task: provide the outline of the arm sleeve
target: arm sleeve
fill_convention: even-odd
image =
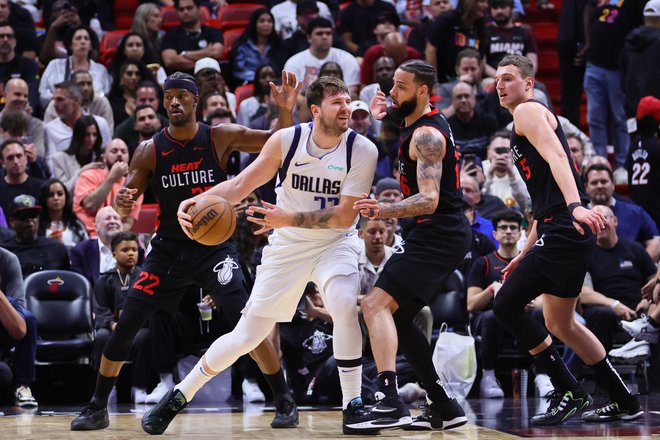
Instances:
[[[374,177],[378,154],[377,147],[368,139],[360,135],[355,139],[351,168],[343,183],[341,191],[341,195],[356,197],[361,197],[363,193],[370,194]]]

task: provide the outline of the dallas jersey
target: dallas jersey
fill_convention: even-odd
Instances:
[[[332,207],[339,204],[341,196],[361,197],[363,193],[370,193],[375,171],[378,155],[377,147],[365,137],[350,129],[343,134],[338,145],[319,158],[309,154],[308,147],[315,145],[312,136],[312,123],[281,129],[281,151],[283,160],[279,172],[275,191],[277,196],[276,204],[284,210],[296,212],[308,212]],[[352,226],[346,229],[328,229],[284,228],[276,229],[272,236],[301,241],[333,240],[354,231],[358,212]]]
[[[165,127],[153,137],[156,159],[156,167],[150,181],[151,186],[159,206],[157,236],[180,240],[189,240],[182,230],[177,220],[176,212],[180,203],[184,200],[200,194],[213,186],[226,180],[226,173],[220,164],[216,154],[211,135],[212,128],[206,124],[198,123],[198,129],[196,134],[193,138],[183,141],[173,139]]]

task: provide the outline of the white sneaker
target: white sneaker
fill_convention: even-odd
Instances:
[[[648,341],[638,341],[633,339],[621,347],[616,349],[610,350],[609,356],[618,360],[629,363],[634,363],[647,358],[650,356],[650,345]]]
[[[417,401],[422,398],[426,397],[426,390],[420,387],[417,383],[410,382],[405,384],[401,387],[398,390],[399,395],[404,402],[408,404],[413,403]]]
[[[635,339],[639,341],[647,341],[653,344],[658,343],[658,337],[660,332],[660,328],[654,327],[648,322],[648,318],[645,314],[633,321],[622,321],[621,324],[622,329],[632,336]]]
[[[22,385],[17,387],[14,394],[15,400],[15,404],[20,407],[37,407],[38,405],[37,401],[33,396],[30,388],[26,385]]]
[[[152,390],[152,392],[145,396],[145,403],[150,404],[158,403],[173,387],[169,386],[163,382],[159,382],[157,386]]]
[[[265,402],[265,397],[263,393],[260,389],[256,381],[249,379],[244,379],[242,383],[243,397],[243,403]]]
[[[547,396],[550,392],[554,390],[554,387],[551,381],[549,376],[546,374],[537,374],[535,378],[535,385],[537,392],[537,396],[542,397]]]
[[[618,185],[625,184],[629,183],[628,182],[628,171],[624,168],[622,167],[618,167],[613,173],[614,183]]]
[[[499,384],[494,376],[489,376],[483,376],[480,385],[480,394],[481,398],[500,398],[504,397],[504,393]]]
[[[146,389],[133,386],[131,389],[131,395],[133,402],[137,404],[141,404],[146,403],[147,395]]]

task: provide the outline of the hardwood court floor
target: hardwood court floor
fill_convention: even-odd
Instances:
[[[491,400],[473,399],[463,403],[470,421],[468,425],[446,432],[413,432],[398,430],[382,432],[379,438],[470,440],[505,440],[531,437],[539,439],[580,438],[584,440],[597,439],[647,439],[660,437],[660,396],[642,397],[644,406],[649,410],[642,419],[632,422],[620,422],[608,424],[586,424],[574,418],[560,427],[550,428],[530,428],[526,421],[529,416],[535,413],[538,399],[512,400]],[[206,407],[193,405],[175,419],[162,438],[193,440],[201,439],[267,440],[272,439],[300,440],[307,439],[345,439],[375,438],[371,436],[344,436],[341,432],[341,414],[338,410],[301,408],[300,425],[297,429],[275,430],[268,427],[273,415],[272,407],[265,405],[248,405],[242,408],[225,405],[211,406],[206,403]],[[69,423],[80,407],[42,407],[35,411],[27,411],[12,407],[0,408],[0,439],[14,440],[19,439],[77,439],[81,440],[110,439],[124,440],[148,437],[140,428],[140,419],[147,406],[141,405],[119,405],[111,408],[111,427],[102,431],[80,432],[70,432]]]

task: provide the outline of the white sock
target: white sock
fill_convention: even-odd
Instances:
[[[349,403],[355,398],[361,396],[361,387],[362,365],[355,367],[344,367],[338,366],[339,375],[342,394],[342,399],[343,409],[347,408]]]
[[[160,373],[160,381],[166,385],[170,388],[174,387],[173,373]]]
[[[200,359],[190,372],[184,379],[182,382],[175,386],[175,389],[180,390],[186,399],[187,402],[190,402],[199,389],[215,376],[207,373],[204,369],[202,363],[202,359]]]
[[[482,370],[482,374],[483,378],[490,377],[494,378],[495,377],[494,370],[484,370],[486,369]]]

